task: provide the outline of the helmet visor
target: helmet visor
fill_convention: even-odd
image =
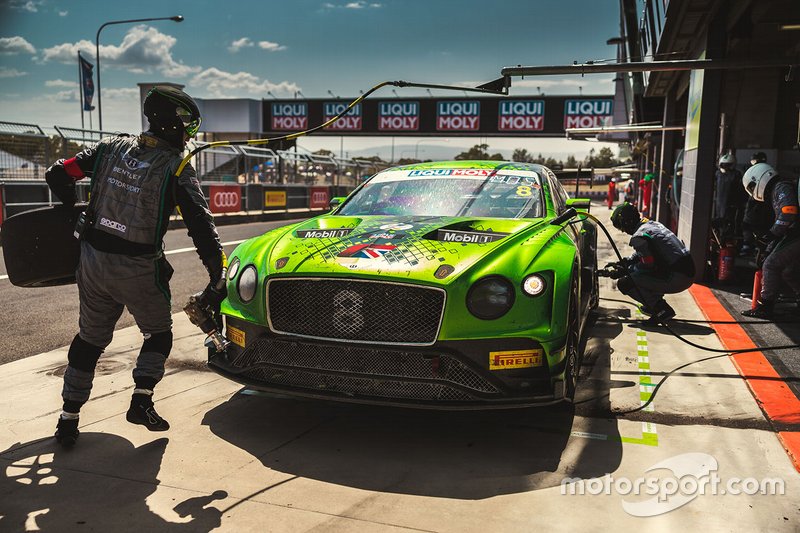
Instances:
[[[176,114],[183,124],[186,134],[190,137],[194,137],[198,132],[201,122],[201,117],[194,117],[190,111],[179,106],[176,110]]]

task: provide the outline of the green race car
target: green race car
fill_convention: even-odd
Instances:
[[[418,164],[387,169],[370,178],[328,214],[267,232],[240,244],[229,258],[228,295],[222,306],[228,350],[210,357],[209,366],[219,373],[256,390],[333,400],[450,409],[521,406],[573,399],[581,360],[580,338],[590,312],[597,306],[596,226],[575,210],[588,208],[588,200],[570,200],[552,172],[541,165],[496,161],[457,161]]]

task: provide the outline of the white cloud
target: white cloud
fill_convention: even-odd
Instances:
[[[5,55],[15,55],[21,53],[35,54],[36,50],[34,46],[21,36],[14,36],[12,37],[8,37],[0,38],[0,54]]]
[[[0,67],[0,78],[10,78],[19,77],[27,75],[27,72],[23,72],[16,69],[11,69],[4,67]]]
[[[104,99],[113,100],[133,100],[138,102],[140,94],[139,88],[120,88],[118,89],[103,89],[102,95]]]
[[[155,28],[144,25],[138,25],[128,31],[119,46],[113,45],[101,45],[100,49],[101,63],[105,66],[111,65],[127,69],[132,72],[139,73],[151,72],[155,70],[171,77],[181,77],[201,71],[200,67],[189,66],[174,59],[171,50],[177,41],[174,37],[162,33]],[[87,40],[82,40],[75,43],[66,43],[43,49],[42,54],[43,61],[57,61],[68,64],[74,62],[78,51],[84,52],[88,57],[93,57],[95,53],[95,44]]]
[[[66,10],[64,11],[59,11],[58,13],[60,17],[66,17],[68,15],[68,11]]]
[[[60,91],[56,93],[51,93],[43,96],[48,99],[55,102],[69,102],[78,101],[78,92],[77,88],[74,90],[68,90]]]
[[[59,79],[54,80],[49,80],[45,81],[45,87],[72,87],[77,85],[77,81],[70,81]]]
[[[245,36],[241,38],[233,41],[228,48],[229,52],[236,53],[241,49],[247,47],[253,47],[254,45],[253,41]]]
[[[263,80],[248,72],[231,73],[213,67],[196,74],[191,80],[189,85],[206,90],[209,95],[213,97],[226,98],[240,96],[251,96],[256,95],[262,97],[269,91],[275,94],[289,96],[300,88],[295,84],[285,81],[278,83],[274,83],[267,80]]]
[[[377,8],[381,8],[383,4],[377,3],[372,3],[361,0],[357,0],[340,4],[335,4],[328,2],[321,5],[325,9],[354,9]]]
[[[9,7],[13,9],[22,10],[34,13],[38,12],[38,6],[43,2],[34,0],[10,0]]]
[[[260,41],[258,44],[259,47],[265,50],[272,52],[282,51],[287,49],[286,45],[281,45],[277,43],[268,41]]]

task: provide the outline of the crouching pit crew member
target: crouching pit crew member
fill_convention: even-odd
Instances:
[[[664,300],[663,295],[682,292],[692,285],[695,274],[695,268],[689,251],[676,235],[660,223],[642,217],[636,207],[628,203],[624,203],[616,208],[612,214],[611,219],[613,226],[631,235],[630,244],[636,252],[619,263],[612,264],[618,274],[611,277],[618,277],[618,289],[624,294],[633,298],[642,304],[641,311],[651,316],[649,323],[654,324],[667,321],[675,316],[675,310]]]
[[[162,240],[166,232],[170,216],[178,205],[198,254],[209,273],[211,299],[217,307],[226,295],[212,289],[222,276],[226,261],[212,217],[193,168],[187,165],[179,177],[174,177],[187,141],[197,133],[201,119],[197,105],[189,95],[173,87],[156,85],[148,94],[143,105],[150,127],[138,136],[119,135],[103,139],[95,147],[85,149],[72,158],[58,161],[46,172],[46,180],[53,193],[66,205],[76,204],[75,182],[87,176],[91,177],[89,204],[76,230],[81,240],[80,262],[76,274],[80,300],[79,332],[71,343],[63,386],[63,411],[59,418],[55,437],[63,446],[71,446],[78,439],[78,412],[89,399],[97,360],[111,341],[116,323],[126,306],[145,338],[132,373],[135,387],[126,417],[129,422],[142,425],[151,431],[165,431],[170,425],[155,411],[152,397],[154,388],[164,375],[165,363],[172,346],[171,297],[169,283],[173,270],[164,255]]]
[[[800,235],[800,225],[798,221],[798,184],[797,179],[782,178],[768,163],[757,163],[747,170],[742,179],[745,190],[756,202],[765,202],[774,210],[775,222],[767,233],[758,238],[758,243],[764,250],[764,260],[762,268],[762,289],[755,308],[743,311],[741,315],[759,318],[768,318],[772,316],[782,280],[792,290],[800,306]]]

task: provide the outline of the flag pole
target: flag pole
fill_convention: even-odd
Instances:
[[[81,125],[82,129],[85,129],[84,120],[84,113],[83,90],[83,79],[80,50],[78,53],[78,62],[79,84],[79,102],[81,110]]]

